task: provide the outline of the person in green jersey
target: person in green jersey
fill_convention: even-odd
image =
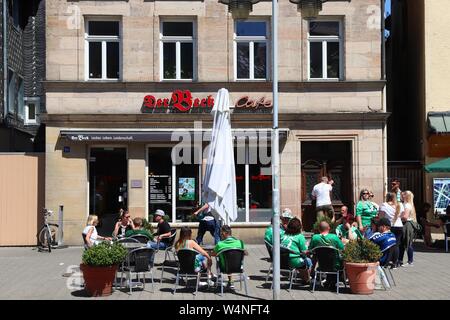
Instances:
[[[312,262],[310,258],[306,257],[307,247],[306,239],[302,234],[302,226],[301,222],[298,218],[294,218],[289,221],[286,231],[281,238],[281,246],[290,250],[291,252],[289,255],[289,263],[292,268],[300,269],[299,273],[302,279],[306,282],[310,282],[310,269],[312,265]]]
[[[358,223],[359,230],[364,234],[365,229],[370,226],[372,218],[378,215],[378,208],[376,204],[370,201],[370,191],[367,189],[362,189],[360,193],[360,200],[357,204],[356,209],[356,219]]]
[[[289,222],[293,217],[292,212],[289,208],[285,208],[282,213],[280,218],[281,222],[280,227],[280,239],[284,234],[286,229]],[[266,227],[264,240],[270,244],[272,245],[273,243],[273,217],[270,224],[267,228]]]
[[[326,221],[322,221],[319,225],[319,230],[320,234],[316,234],[312,237],[309,247],[310,253],[314,248],[326,246],[330,246],[335,248],[339,250],[335,265],[336,269],[342,269],[343,265],[342,258],[340,252],[344,249],[344,245],[337,235],[330,232],[330,225]],[[327,279],[325,285],[329,287],[333,287],[336,283],[336,275],[328,274]]]
[[[130,237],[134,235],[144,235],[148,237],[150,239],[148,240],[153,240],[153,235],[151,235],[149,231],[143,228],[143,219],[139,217],[135,217],[137,218],[133,219],[133,224],[135,228],[134,230],[130,230],[126,231],[125,236],[126,237]]]
[[[230,249],[241,249],[245,250],[243,241],[236,238],[232,236],[232,232],[231,227],[227,225],[222,225],[220,235],[222,240],[217,243],[214,249],[214,252],[210,255],[215,256],[219,256],[219,260],[218,262],[221,268],[224,268],[225,262],[224,257],[219,255],[223,250]],[[227,287],[229,289],[234,290],[234,286],[233,284],[231,275],[228,276],[229,279]],[[245,251],[245,256],[249,252]]]
[[[357,227],[353,225],[354,221],[354,219],[353,215],[347,212],[347,207],[343,206],[341,210],[342,213],[343,211],[343,216],[340,220],[340,224],[336,227],[335,232],[336,234],[341,240],[344,244],[351,240],[355,240],[359,238],[363,238],[363,236]]]

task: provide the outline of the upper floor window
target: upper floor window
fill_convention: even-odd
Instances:
[[[235,23],[235,31],[234,35],[235,43],[234,49],[235,53],[235,79],[240,80],[244,80],[267,79],[268,44],[268,38],[267,33],[268,23],[265,21],[241,21],[237,20]]]
[[[309,79],[323,79],[338,80],[343,78],[343,51],[342,28],[342,23],[339,21],[309,21],[309,28],[308,38],[309,50]]]
[[[25,97],[25,118],[24,120],[25,124],[31,125],[38,124],[39,122],[38,116],[40,112],[40,99],[37,97]]]
[[[161,24],[161,32],[160,34],[161,44],[160,48],[161,52],[161,75],[162,80],[194,80],[194,66],[195,62],[194,55],[195,41],[194,22],[190,21],[163,21]]]
[[[86,24],[86,31],[85,35],[86,43],[86,80],[118,80],[120,76],[120,25],[119,21],[92,20],[88,20]]]
[[[15,113],[16,92],[16,75],[13,71],[9,69],[8,72],[8,97],[7,112],[10,113]]]

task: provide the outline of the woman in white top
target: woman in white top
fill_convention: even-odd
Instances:
[[[98,233],[96,227],[98,224],[98,216],[96,215],[89,215],[88,217],[86,226],[83,231],[83,235],[84,239],[85,247],[91,247],[94,245],[98,244],[100,242],[97,240],[111,240],[111,238],[105,237],[98,235]]]
[[[402,194],[405,210],[401,215],[401,219],[404,225],[403,228],[403,235],[402,240],[400,245],[399,256],[399,264],[402,266],[413,266],[413,242],[416,232],[417,228],[417,224],[416,211],[414,205],[414,194],[410,191],[403,191]],[[405,250],[407,251],[408,261],[408,265],[403,265],[403,258]]]
[[[399,255],[399,245],[400,245],[403,233],[403,224],[401,220],[401,216],[404,210],[403,205],[397,201],[397,197],[395,193],[390,192],[386,195],[385,202],[379,208],[379,217],[389,219],[391,223],[391,232],[395,234],[396,240],[396,247],[392,261],[394,262],[396,268]]]

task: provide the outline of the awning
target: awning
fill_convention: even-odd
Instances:
[[[429,131],[432,133],[450,133],[450,111],[446,112],[429,112],[428,115],[428,119]]]
[[[446,158],[446,159],[441,160],[430,164],[425,166],[425,171],[429,173],[448,172],[450,172],[450,158]]]
[[[210,141],[211,137],[211,129],[199,130],[158,130],[153,130],[130,131],[112,130],[103,131],[77,130],[61,130],[60,137],[68,140],[72,142],[157,142],[177,142],[181,141],[182,137],[188,136],[193,141],[200,138],[204,141]],[[253,141],[258,140],[270,140],[271,133],[271,129],[236,129],[231,131],[234,139],[248,139]],[[289,129],[280,129],[280,139],[286,139],[289,131]]]

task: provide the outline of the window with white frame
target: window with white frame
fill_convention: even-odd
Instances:
[[[235,44],[234,48],[235,52],[235,79],[240,80],[244,80],[267,79],[268,43],[268,23],[265,21],[243,21],[237,20],[235,23],[235,32],[234,34]]]
[[[194,21],[162,21],[160,30],[161,48],[161,75],[162,80],[193,80],[195,76],[194,73],[195,58],[194,54],[195,42],[195,38]]]
[[[342,23],[339,21],[310,21],[309,24],[308,40],[309,48],[309,79],[321,79],[338,80],[343,78],[343,54]]]
[[[34,124],[39,124],[38,117],[40,110],[40,99],[38,98],[32,97],[28,97],[26,98],[25,99],[25,124],[33,125]]]
[[[120,41],[120,22],[116,20],[109,20],[89,19],[86,23],[85,44],[86,42],[86,80],[116,80],[120,79],[120,50],[121,46]]]
[[[24,82],[22,78],[20,76],[19,78],[17,96],[18,112],[18,116],[22,119],[24,119],[25,112],[24,107]]]

